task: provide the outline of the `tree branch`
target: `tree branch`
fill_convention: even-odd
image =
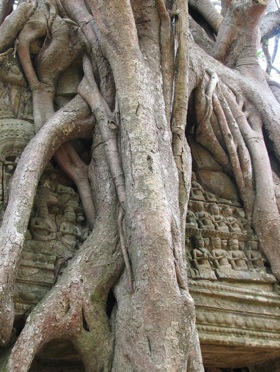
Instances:
[[[214,44],[213,40],[210,39],[207,34],[204,30],[198,23],[194,21],[192,17],[189,17],[189,25],[191,32],[192,35],[196,44],[200,46],[207,53],[212,56],[214,53]]]
[[[280,30],[280,10],[276,10],[278,11],[267,13],[262,19],[260,26],[262,39],[269,39],[279,34]]]

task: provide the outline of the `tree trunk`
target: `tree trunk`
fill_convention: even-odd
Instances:
[[[280,258],[278,251],[280,222],[269,157],[262,132],[264,126],[272,141],[274,154],[280,159],[279,130],[280,107],[256,64],[256,49],[259,20],[266,7],[261,1],[223,2],[223,17],[208,0],[190,2],[192,18],[188,15],[188,2],[184,0],[169,1],[161,0],[76,0],[37,0],[36,4],[23,3],[7,18],[6,1],[1,2],[0,15],[4,20],[0,28],[0,65],[9,65],[9,48],[15,48],[17,74],[0,74],[1,80],[8,92],[28,85],[32,94],[35,135],[22,154],[13,178],[10,199],[4,215],[0,235],[0,340],[2,345],[8,345],[11,339],[14,319],[13,292],[25,237],[40,176],[52,156],[77,189],[91,232],[51,290],[31,313],[12,350],[5,367],[8,372],[27,372],[40,349],[50,341],[60,339],[70,340],[78,351],[87,371],[178,371],[199,372],[204,370],[195,322],[195,306],[188,290],[185,242],[185,224],[192,173],[191,149],[186,139],[186,132],[205,148],[227,177],[234,179],[249,220],[255,230],[275,276],[280,279]],[[79,70],[79,84],[71,94],[67,91],[67,105],[62,104],[58,82],[63,72],[75,64]],[[79,138],[93,138],[90,164],[85,164],[70,141]],[[111,313],[106,313],[107,301],[113,292],[116,302]],[[187,114],[190,122],[186,131]]]

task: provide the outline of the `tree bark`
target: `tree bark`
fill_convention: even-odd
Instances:
[[[191,1],[191,6],[206,25],[204,29],[189,16],[187,1],[137,0],[78,0],[74,2],[66,0],[38,0],[34,6],[29,2],[21,4],[2,24],[0,30],[0,52],[4,53],[19,41],[17,54],[33,99],[34,122],[37,133],[23,152],[13,178],[10,198],[0,231],[0,340],[2,345],[8,344],[12,332],[14,317],[12,296],[26,231],[38,183],[45,166],[52,156],[76,185],[92,232],[67,267],[57,283],[30,315],[11,353],[6,369],[10,372],[28,371],[39,349],[53,339],[69,339],[77,349],[87,371],[204,371],[195,323],[195,306],[189,293],[186,275],[185,222],[191,185],[192,163],[190,148],[186,140],[187,114],[192,122],[191,135],[209,151],[224,172],[234,178],[249,219],[256,231],[276,277],[280,280],[279,231],[279,216],[268,152],[262,131],[264,127],[272,141],[274,154],[280,159],[280,136],[279,129],[280,107],[257,64],[256,49],[259,21],[265,7],[261,1],[223,1],[224,17],[218,14],[209,1]],[[76,97],[55,113],[54,103],[59,75],[78,59],[81,63],[81,80]],[[83,163],[69,141],[75,138],[89,138],[93,136],[92,155],[89,167]],[[109,293],[114,293],[116,303],[111,313],[105,314]],[[210,42],[205,30],[209,28],[218,35]],[[6,84],[19,84],[1,77]]]

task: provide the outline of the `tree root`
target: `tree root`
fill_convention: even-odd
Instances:
[[[106,302],[109,291],[123,269],[124,265],[119,243],[117,220],[117,212],[115,192],[109,173],[102,146],[97,146],[94,155],[98,164],[95,170],[94,192],[97,196],[96,199],[98,212],[93,231],[68,266],[53,288],[31,313],[23,330],[12,351],[9,362],[9,372],[26,372],[34,357],[41,347],[51,340],[63,337],[71,341],[80,353],[86,369],[89,372],[102,370],[109,371],[112,358],[112,336],[106,311]],[[95,138],[95,145],[100,140],[100,135],[97,135],[98,141]]]
[[[213,99],[213,103],[214,111],[217,117],[223,136],[224,140],[226,144],[233,171],[239,190],[242,200],[246,200],[245,196],[246,190],[242,172],[239,158],[237,152],[236,144],[233,137],[228,125],[227,119],[226,119],[224,111],[218,98],[216,94],[214,94]]]
[[[13,46],[15,40],[17,35],[24,25],[28,19],[33,14],[34,10],[33,6],[30,2],[26,2],[21,4],[5,19],[3,24],[0,19],[0,51],[1,53]]]
[[[121,160],[118,148],[117,133],[117,124],[106,102],[100,92],[96,84],[92,69],[92,65],[88,57],[84,55],[84,70],[85,76],[77,90],[88,103],[91,108],[93,114],[94,114],[100,129],[103,140],[105,144],[105,150],[106,156],[114,182],[121,207],[125,209],[125,188],[124,175],[122,167]]]
[[[33,103],[33,112],[35,128],[37,132],[54,113],[53,101],[54,97],[55,85],[59,74],[67,68],[80,54],[83,49],[83,44],[77,32],[75,35],[75,41],[70,42],[71,34],[69,27],[64,20],[57,16],[53,8],[53,12],[49,17],[52,21],[47,23],[46,17],[43,17],[43,22],[34,22],[31,17],[30,23],[25,25],[19,36],[19,42],[18,53],[30,87],[32,91]],[[57,151],[55,156],[61,169],[71,178],[77,187],[87,220],[92,230],[95,218],[95,209],[91,192],[87,171],[87,167],[80,158],[71,144],[69,143],[61,146]],[[46,36],[51,29],[51,42],[45,43],[46,47],[43,46],[37,58],[37,75],[31,62],[30,53],[30,46],[33,41],[38,40],[39,37]],[[66,46],[62,57],[60,51],[62,43]],[[34,14],[35,20],[39,17],[37,13]]]
[[[0,313],[0,327],[1,343],[6,344],[10,337],[14,314],[12,308],[7,315],[6,309],[7,304],[12,304],[12,300],[6,302],[7,298],[13,298],[13,288],[26,231],[36,191],[40,176],[43,171],[45,166],[57,149],[62,143],[75,138],[88,138],[92,132],[92,118],[88,110],[88,107],[81,97],[77,96],[67,105],[53,116],[30,142],[22,154],[14,175],[11,187],[11,194],[8,205],[5,212],[1,229],[1,240],[0,245],[2,258],[0,268],[0,288],[1,292]]]
[[[222,22],[223,18],[219,13],[213,4],[210,0],[190,0],[190,6],[192,7],[200,13],[205,19],[212,28],[217,33],[219,29]]]
[[[174,63],[173,46],[172,38],[171,23],[170,16],[166,8],[165,1],[161,0],[156,0],[158,11],[160,18],[161,23],[160,28],[160,43],[161,61],[163,81],[163,92],[165,103],[165,111],[168,121],[170,121],[170,116],[172,96],[172,87],[174,75]]]
[[[252,108],[252,104],[247,102],[247,108],[250,112],[243,112],[242,109],[245,103],[241,102],[237,103],[233,94],[227,89],[223,83],[221,83],[217,93],[213,93],[213,102],[214,112],[218,120],[229,155],[236,182],[242,199],[244,203],[248,219],[252,222],[260,242],[262,250],[266,255],[269,261],[274,275],[279,279],[279,271],[280,263],[278,250],[275,242],[280,242],[279,230],[280,220],[274,191],[274,187],[270,163],[262,132],[262,121],[259,114]],[[268,198],[263,198],[264,194]]]
[[[59,165],[75,184],[77,187],[85,215],[88,222],[90,228],[92,229],[94,225],[95,217],[95,208],[92,194],[88,176],[88,168],[81,159],[71,144],[69,142],[62,145],[57,151],[54,156],[57,161]]]
[[[125,233],[125,228],[124,212],[121,206],[118,209],[118,227],[120,238],[120,243],[123,256],[125,264],[128,280],[129,293],[133,293],[134,289],[133,284],[133,279],[131,266],[128,254],[127,245],[126,240],[127,242],[127,239]]]
[[[210,78],[206,85],[204,78],[195,91],[195,99],[196,119],[197,123],[196,130],[196,140],[203,146],[213,155],[215,159],[226,171],[230,173],[230,164],[228,155],[219,141],[212,125],[211,120],[214,120],[213,115],[213,96],[218,80],[217,74],[211,74]]]
[[[186,62],[189,58],[188,41],[188,11],[187,4],[183,1],[178,1],[177,5],[177,9],[180,14],[177,23],[176,29],[177,33],[178,45],[177,53],[176,57],[177,61],[177,73],[175,78],[174,91],[174,96],[171,119],[172,143],[172,150],[177,169],[179,180],[179,203],[181,219],[181,233],[183,238],[185,235],[185,222],[187,210],[187,205],[191,184],[191,151],[185,137],[185,133],[187,113],[187,105],[189,93],[188,88],[189,77]]]

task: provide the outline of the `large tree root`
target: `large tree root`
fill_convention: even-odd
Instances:
[[[13,46],[15,40],[17,35],[24,25],[29,17],[31,16],[34,11],[33,5],[29,2],[26,2],[19,5],[16,10],[5,19],[3,23],[0,18],[0,51],[1,53]]]
[[[252,224],[260,240],[261,246],[271,265],[274,275],[279,279],[279,272],[280,262],[278,248],[280,240],[279,233],[280,220],[275,195],[270,163],[262,132],[263,123],[273,142],[276,157],[279,158],[280,150],[280,132],[278,123],[280,116],[280,107],[270,90],[267,95],[263,95],[265,90],[260,93],[250,81],[241,77],[241,75],[223,66],[215,61],[200,50],[196,48],[191,48],[191,53],[192,57],[189,61],[203,60],[205,57],[205,65],[203,70],[207,68],[217,72],[220,79],[233,92],[235,97],[243,97],[245,104],[241,102],[241,109],[238,104],[239,98],[236,100],[222,84],[221,87],[225,100],[221,97],[221,102],[216,101],[216,106],[220,113],[220,120],[225,123],[231,122],[236,123],[242,136],[243,141],[250,153],[252,172],[250,170],[250,164],[247,163],[249,159],[247,154],[237,151],[239,147],[231,147],[235,158],[241,160],[235,163],[240,165],[239,174],[239,178],[246,177],[246,184],[249,185],[253,181],[254,188],[252,186],[243,188],[243,201],[245,205],[249,202],[252,207]],[[201,66],[193,65],[193,68],[197,73],[199,77],[201,74]],[[230,137],[240,144],[239,133],[238,137],[230,132]],[[253,180],[250,179],[253,174]],[[245,168],[246,172],[242,173]],[[250,212],[248,216],[250,220]]]
[[[100,234],[100,223],[95,224],[99,230],[98,234],[93,233],[79,254],[75,257],[74,261],[53,289],[34,310],[28,319],[25,327],[12,351],[8,366],[8,372],[24,372],[28,370],[36,354],[42,346],[52,340],[61,338],[71,340],[80,352],[86,367],[89,372],[109,369],[103,366],[110,366],[112,349],[112,338],[109,325],[109,321],[106,315],[106,300],[110,287],[119,274],[123,266],[123,262],[118,245],[116,225],[113,229],[112,220],[115,216],[112,211],[109,220],[102,217],[102,225],[107,226],[101,230],[105,235]]]
[[[3,218],[3,221],[0,232],[1,261],[0,266],[0,325],[1,344],[7,343],[10,337],[14,317],[12,301],[13,293],[13,288],[25,235],[36,191],[40,176],[45,166],[58,148],[62,143],[75,138],[87,138],[91,136],[93,119],[90,114],[87,105],[79,95],[67,105],[53,116],[30,142],[23,153],[14,174],[9,202]]]
[[[280,219],[274,189],[274,185],[270,162],[262,131],[262,123],[260,118],[254,115],[250,118],[250,114],[247,120],[245,114],[232,96],[227,93],[227,99],[234,115],[251,156],[254,173],[255,192],[254,205],[252,220],[256,233],[260,240],[261,248],[269,260],[273,273],[279,281],[280,277],[280,262],[279,253],[280,231]]]
[[[17,341],[11,354],[8,366],[8,372],[26,372],[31,364],[34,357],[41,347],[51,340],[60,338],[69,339],[79,351],[87,371],[110,371],[112,359],[113,337],[110,329],[108,316],[106,314],[106,303],[109,291],[117,279],[124,266],[120,246],[117,222],[117,203],[114,186],[110,177],[102,146],[96,145],[101,142],[99,135],[95,144],[97,149],[94,156],[96,164],[93,183],[98,212],[94,229],[90,236],[65,271],[55,286],[30,315],[23,331]]]
[[[36,133],[54,113],[54,107],[53,103],[54,97],[55,87],[59,74],[70,66],[72,62],[80,56],[84,48],[84,44],[77,30],[73,30],[73,25],[69,26],[67,22],[54,13],[49,15],[52,19],[51,25],[40,9],[36,9],[36,11],[29,21],[23,28],[19,36],[18,54],[30,87],[32,91],[33,103],[33,114]],[[95,214],[94,205],[88,178],[87,167],[80,158],[71,144],[68,143],[59,148],[56,154],[56,158],[60,167],[73,181],[77,187],[89,226],[92,230],[94,224]],[[37,41],[41,37],[47,37],[43,46],[36,59],[36,73],[31,60],[30,53],[30,49],[32,42]],[[64,45],[64,53],[60,54],[61,45]],[[48,35],[50,27],[51,35]]]
[[[88,57],[84,55],[84,64],[83,62],[85,76],[80,85],[78,91],[80,94],[90,106],[99,126],[103,140],[105,144],[105,152],[114,182],[120,204],[124,207],[124,203],[126,198],[125,194],[124,175],[122,167],[121,160],[118,148],[117,127],[117,123],[106,102],[100,92],[95,81],[92,69],[92,65]]]
[[[176,59],[177,59],[177,72],[174,87],[174,95],[172,111],[171,129],[172,133],[172,149],[178,173],[179,181],[179,202],[181,218],[181,232],[184,242],[185,230],[185,224],[189,194],[191,186],[191,166],[192,168],[191,152],[185,137],[186,118],[187,118],[188,87],[189,80],[188,71],[188,66],[186,63],[189,57],[189,53],[187,40],[188,36],[188,9],[187,4],[183,1],[178,1],[177,7],[180,9],[180,17],[177,23],[177,29],[178,47]],[[163,79],[167,80],[166,84],[168,87],[168,80],[163,73]],[[165,48],[161,39],[161,49]],[[166,109],[170,109],[168,105]],[[170,118],[166,115],[168,120]]]
[[[67,142],[60,147],[57,151],[54,156],[57,161],[59,165],[64,171],[74,182],[77,187],[85,215],[87,219],[90,228],[92,229],[94,225],[95,217],[95,208],[92,194],[88,176],[88,166],[82,161],[77,153],[71,144],[72,143]]]

